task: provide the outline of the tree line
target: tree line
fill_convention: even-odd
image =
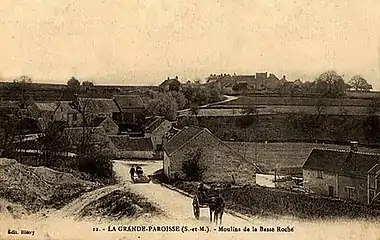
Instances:
[[[368,91],[372,89],[372,85],[367,82],[359,73],[353,77],[346,83],[342,75],[339,74],[335,71],[331,70],[322,73],[312,82],[308,81],[303,83],[298,79],[297,84],[288,85],[288,88],[282,88],[282,91],[289,93],[301,93],[305,94],[319,97],[332,98],[340,98],[345,96],[345,91],[348,89],[353,89],[357,91]]]

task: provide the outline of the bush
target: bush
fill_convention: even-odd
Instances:
[[[380,215],[379,209],[344,200],[335,199],[314,195],[309,195],[275,189],[270,189],[262,187],[245,187],[241,188],[228,190],[223,191],[223,196],[226,200],[229,207],[236,210],[245,210],[252,214],[259,213],[287,215],[291,215],[302,218],[320,219],[337,218],[378,218]]]
[[[107,184],[111,183],[115,181],[115,173],[113,170],[113,166],[111,158],[106,155],[95,153],[96,154],[80,155],[78,158],[78,164],[77,166],[79,171],[84,172],[90,174],[93,178],[93,180],[98,180],[102,182]]]
[[[187,160],[183,162],[182,169],[182,170],[186,177],[186,179],[194,181],[200,181],[205,170],[205,167],[200,164],[200,160],[199,162],[202,153],[201,149],[198,149],[195,154],[195,155],[191,157]]]

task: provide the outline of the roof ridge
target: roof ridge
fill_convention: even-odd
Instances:
[[[155,119],[150,123],[148,123],[150,124],[146,126],[146,129],[150,128],[153,124],[160,120],[160,119],[162,119],[157,116],[152,117]]]
[[[326,148],[316,147],[311,150],[321,150],[337,152],[341,152],[348,153],[352,152],[353,153],[365,155],[380,156],[380,153],[370,152],[355,151],[342,149],[336,149]]]
[[[261,169],[257,166],[258,165],[249,161],[239,153],[236,151],[231,147],[224,142],[209,130],[210,129],[205,128],[206,132],[207,131],[213,136],[220,142],[225,146],[231,150],[236,154],[240,156],[243,160],[244,161],[249,164],[254,166],[258,170],[259,170],[260,173],[261,171]]]
[[[176,149],[169,154],[171,155],[180,149],[184,146],[185,146],[185,144],[189,142],[199,135],[203,132],[205,131],[205,127],[203,130],[199,129],[202,131],[200,131],[188,140],[185,142],[180,146]],[[171,139],[168,143],[178,134],[182,132],[183,131],[180,131],[176,133]],[[187,129],[190,128],[186,126],[185,128]],[[192,127],[194,126],[189,126]]]
[[[98,100],[109,100],[113,101],[113,99],[111,98],[85,98],[81,97],[83,98],[77,98],[80,99],[85,99]]]
[[[378,166],[380,165],[378,164],[379,163],[375,164],[372,168],[367,171],[368,174],[370,172]]]

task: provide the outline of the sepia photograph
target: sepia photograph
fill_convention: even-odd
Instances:
[[[166,239],[367,239],[380,240],[380,0],[207,0],[203,1],[189,0],[0,0],[0,239],[56,240],[107,239],[113,240]]]

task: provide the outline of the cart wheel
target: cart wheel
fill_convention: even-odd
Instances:
[[[200,215],[200,211],[199,202],[197,197],[194,197],[193,202],[193,212],[196,219],[199,220]]]

